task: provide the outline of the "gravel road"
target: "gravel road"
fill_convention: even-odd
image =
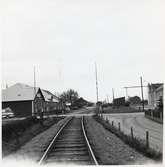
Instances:
[[[145,119],[144,113],[122,113],[118,114],[103,114],[103,116],[106,120],[107,119],[112,122],[112,120],[117,127],[119,121],[121,125],[121,130],[125,132],[126,134],[130,134],[130,128],[133,127],[134,135],[142,139],[146,139],[145,138],[146,131],[149,131],[149,138],[150,146],[153,148],[162,152],[163,148],[163,125],[146,118]]]

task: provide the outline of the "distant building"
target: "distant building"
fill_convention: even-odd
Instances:
[[[37,114],[44,111],[44,101],[45,101],[44,97],[40,88],[38,88],[34,89],[34,88],[24,84],[18,83],[4,90],[2,90],[2,109],[9,108],[14,112],[14,115],[20,117],[25,116],[29,116]]]
[[[121,97],[119,98],[115,98],[113,101],[113,106],[125,106],[125,97]]]
[[[132,96],[134,97],[129,97],[128,101],[129,101],[131,105],[137,105],[141,104],[141,100],[140,97],[136,96]]]
[[[74,101],[73,106],[75,106],[79,107],[79,108],[87,105],[88,103],[86,100],[81,97],[79,98],[78,99]]]
[[[152,84],[148,84],[148,106],[149,104],[150,108],[154,108],[157,107],[158,102],[161,98],[163,102],[163,83],[158,83],[154,84],[150,83]]]

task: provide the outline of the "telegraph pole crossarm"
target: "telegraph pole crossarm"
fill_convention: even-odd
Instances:
[[[128,86],[130,87],[123,87],[127,89],[128,88],[141,88],[141,86]],[[143,87],[149,87],[147,86],[142,86]]]
[[[132,86],[124,87],[126,90],[126,95],[128,98],[128,88],[141,88],[142,104],[143,112],[144,110],[144,98],[143,91],[143,87],[149,87],[147,86],[143,86],[142,81],[142,77],[140,77],[141,85],[139,86]]]

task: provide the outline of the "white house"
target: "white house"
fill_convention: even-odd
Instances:
[[[157,105],[159,100],[162,99],[163,101],[163,83],[158,83],[154,84],[150,83],[152,84],[148,84],[148,103],[150,107],[151,108],[155,108]]]

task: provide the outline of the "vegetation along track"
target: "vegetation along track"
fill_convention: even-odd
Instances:
[[[92,150],[85,132],[83,117],[73,117],[67,121],[61,128],[55,136],[44,153],[42,157],[39,162],[39,164],[49,164],[47,165],[54,163],[65,163],[85,165],[98,165],[98,163]]]

